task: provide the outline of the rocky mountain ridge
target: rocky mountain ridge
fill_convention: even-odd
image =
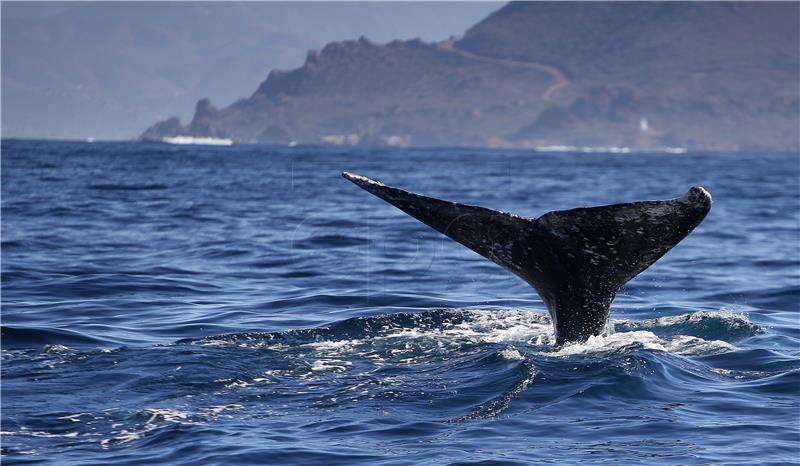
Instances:
[[[318,52],[310,52],[303,66],[290,71],[273,70],[252,95],[220,110],[204,99],[198,102],[193,120],[184,126],[175,118],[150,126],[141,139],[155,140],[178,135],[229,138],[244,143],[510,147],[575,146],[630,147],[644,149],[679,147],[695,150],[800,150],[800,3],[645,2],[511,2],[468,30],[461,39],[435,43],[413,40],[376,44],[366,39],[330,43]]]

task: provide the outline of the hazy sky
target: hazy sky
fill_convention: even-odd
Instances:
[[[295,68],[303,63],[307,50],[320,48],[329,41],[355,39],[363,35],[377,43],[418,37],[431,42],[462,34],[467,28],[503,5],[498,2],[303,2],[242,3],[203,2],[2,2],[2,136],[9,137],[128,139],[137,137],[147,126],[172,115],[190,119],[196,100],[207,96],[219,107],[251,94],[272,68]]]

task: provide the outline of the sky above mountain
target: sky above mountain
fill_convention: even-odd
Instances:
[[[2,18],[2,137],[132,139],[152,122],[174,115],[189,119],[197,99],[208,97],[217,105],[227,105],[252,93],[272,69],[290,69],[302,65],[309,50],[322,48],[326,42],[366,37],[377,43],[417,37],[427,41],[443,40],[463,32],[503,4],[495,2],[271,2],[267,3],[177,2],[1,2]]]

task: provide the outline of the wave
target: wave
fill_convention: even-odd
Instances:
[[[795,360],[760,350],[738,350],[727,340],[741,339],[744,327],[754,334],[761,330],[744,316],[724,311],[702,311],[659,319],[615,322],[616,331],[575,344],[555,346],[549,317],[540,313],[518,310],[440,309],[349,318],[319,327],[273,332],[240,332],[179,341],[153,346],[81,351],[63,345],[85,343],[84,339],[62,331],[38,332],[34,329],[4,328],[4,344],[48,344],[42,351],[4,352],[4,382],[14,384],[31,377],[58,380],[83,388],[82,396],[93,407],[80,412],[60,412],[28,431],[9,424],[7,436],[49,438],[77,445],[93,443],[105,448],[133,445],[139,446],[208,434],[228,418],[242,424],[269,422],[276,414],[300,417],[309,410],[319,413],[350,413],[354,410],[380,410],[387,419],[432,419],[432,424],[420,427],[413,424],[363,427],[383,438],[410,438],[454,424],[458,425],[539,410],[542,416],[589,402],[620,403],[639,400],[672,402],[679,393],[702,386],[715,391],[720,383],[747,383],[746,391],[787,390],[798,377],[781,375],[798,369]],[[108,400],[108,390],[125,390],[137,402],[118,405]],[[681,330],[700,335],[712,328],[709,338],[675,333]],[[719,328],[731,329],[731,335],[719,335]],[[340,422],[327,429],[348,429]],[[733,351],[738,357],[725,358]]]
[[[556,347],[549,316],[534,312],[513,310],[491,310],[441,309],[416,313],[405,312],[375,316],[350,318],[327,326],[270,333],[250,332],[213,336],[197,340],[185,338],[181,343],[227,346],[262,347],[283,347],[287,345],[309,345],[322,349],[338,349],[368,344],[377,345],[386,340],[400,340],[408,342],[432,340],[443,345],[469,345],[519,342],[541,350],[541,354],[553,357],[596,354],[600,355],[631,349],[657,350],[685,356],[710,355],[734,350],[735,346],[729,342],[764,332],[760,327],[749,321],[746,315],[723,311],[701,311],[673,316],[637,321],[624,320],[612,322],[613,330],[605,335],[592,337],[585,342]]]
[[[601,356],[616,352],[637,350],[641,349],[662,351],[683,356],[693,356],[708,355],[731,351],[737,349],[732,344],[719,340],[706,340],[701,338],[684,335],[679,335],[666,340],[660,338],[652,332],[646,331],[633,331],[621,333],[615,333],[608,335],[593,336],[584,342],[565,345],[548,355],[555,356],[590,355]]]
[[[606,334],[589,338],[586,342],[556,346],[550,318],[546,315],[529,311],[513,310],[437,309],[423,312],[402,312],[372,316],[354,317],[318,327],[295,329],[278,332],[241,332],[178,340],[175,344],[271,349],[302,348],[335,352],[346,360],[349,352],[400,355],[405,353],[423,355],[435,348],[447,350],[487,344],[511,345],[503,354],[509,359],[519,359],[521,347],[547,357],[592,356],[601,357],[610,353],[640,350],[661,351],[683,356],[707,356],[736,350],[734,343],[744,338],[763,333],[763,329],[749,320],[747,316],[726,311],[700,311],[655,319],[612,321]],[[65,329],[51,328],[24,328],[2,326],[4,348],[35,348],[44,345],[109,345],[106,340]],[[326,370],[325,362],[317,370]]]
[[[615,331],[633,331],[648,330],[662,337],[690,336],[707,339],[722,339],[728,341],[739,339],[763,333],[763,329],[750,321],[747,315],[735,313],[725,310],[717,311],[700,311],[671,316],[635,321],[628,320],[614,321]]]
[[[69,330],[49,328],[36,328],[16,327],[4,325],[0,329],[3,349],[32,348],[53,345],[57,345],[57,347],[65,347],[62,345],[107,345],[108,341]]]

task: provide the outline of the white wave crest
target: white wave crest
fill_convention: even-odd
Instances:
[[[704,356],[728,352],[736,350],[735,346],[727,342],[719,340],[705,340],[701,338],[689,336],[680,335],[667,342],[666,351],[683,356]]]
[[[342,372],[346,371],[348,367],[352,365],[352,363],[348,361],[336,359],[320,359],[315,361],[314,361],[311,367],[311,371],[315,372],[324,371]]]
[[[650,331],[639,330],[591,337],[584,342],[564,345],[556,351],[544,353],[549,356],[602,355],[631,348],[639,348],[649,350],[662,351],[683,356],[694,356],[716,354],[736,350],[735,346],[720,340],[706,340],[696,337],[681,335],[665,340],[660,338]]]
[[[179,135],[172,137],[164,137],[162,141],[169,144],[184,145],[202,145],[225,146],[229,146],[233,144],[233,140],[225,138],[201,137]]]
[[[717,320],[731,328],[752,328],[756,331],[757,327],[749,319],[747,315],[742,313],[736,313],[726,310],[719,310],[715,311],[701,311],[657,318],[636,321],[628,320],[620,320],[612,322],[618,329],[627,330],[631,330],[648,329],[670,327],[683,324],[695,324],[706,321],[713,320]]]
[[[684,356],[694,356],[714,354],[736,350],[735,346],[725,341],[684,334],[709,323],[719,328],[716,332],[753,332],[759,329],[745,315],[723,310],[717,311],[702,311],[639,321],[629,320],[611,321],[604,335],[590,337],[586,342],[555,347],[555,337],[549,317],[543,314],[524,310],[474,310],[452,309],[453,315],[460,317],[435,325],[420,324],[402,327],[384,326],[364,337],[318,340],[294,346],[281,341],[252,339],[230,341],[212,338],[202,341],[207,345],[235,345],[289,351],[293,348],[311,350],[302,357],[307,358],[313,372],[345,371],[348,367],[340,362],[356,355],[372,358],[374,363],[381,363],[388,359],[410,363],[432,355],[442,356],[465,345],[516,343],[533,346],[544,356],[599,355],[627,349],[641,349],[667,352]],[[504,352],[503,357],[514,356],[510,345]]]
[[[499,352],[500,356],[506,359],[511,360],[523,360],[524,357],[515,347],[511,346],[506,348]]]

